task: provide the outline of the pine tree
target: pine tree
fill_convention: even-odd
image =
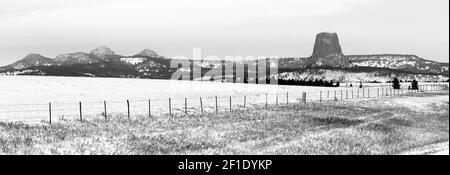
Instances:
[[[340,85],[340,83],[338,81],[335,86],[335,87],[339,87]]]
[[[394,78],[393,83],[393,89],[400,89],[400,80],[399,82],[398,78]]]
[[[413,80],[411,84],[413,90],[418,90],[418,81],[417,80]]]

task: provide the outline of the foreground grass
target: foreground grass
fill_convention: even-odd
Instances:
[[[81,122],[75,121],[67,121],[54,123],[50,126],[46,124],[0,123],[0,154],[394,154],[420,146],[449,140],[449,114],[448,93],[443,94],[416,94],[412,96],[367,100],[301,104],[294,104],[287,106],[272,106],[268,109],[260,108],[242,110],[217,114],[212,114],[181,116],[160,116],[151,118],[140,116],[135,116],[129,120],[122,116],[112,116],[108,122],[101,119]]]

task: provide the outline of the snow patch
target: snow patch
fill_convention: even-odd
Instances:
[[[127,62],[126,63],[134,65],[139,64],[145,61],[147,59],[140,57],[125,57],[127,58],[123,58],[119,59],[123,62]]]

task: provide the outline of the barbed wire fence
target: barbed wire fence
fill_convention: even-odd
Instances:
[[[360,88],[356,87],[335,89],[336,90],[323,90],[312,92],[292,92],[236,95],[226,96],[191,97],[183,98],[179,97],[173,98],[157,98],[126,100],[110,100],[67,102],[52,102],[40,104],[24,104],[0,105],[0,122],[9,121],[20,121],[43,122],[49,123],[67,120],[75,120],[82,121],[94,119],[103,119],[107,120],[114,115],[123,116],[130,118],[137,115],[152,117],[165,115],[178,116],[194,114],[211,113],[218,113],[249,108],[275,106],[297,103],[320,103],[330,101],[337,101],[380,98],[422,92],[449,91],[449,84],[438,84],[430,85],[420,85],[417,90],[407,89],[408,88],[394,89],[391,87],[374,87]]]

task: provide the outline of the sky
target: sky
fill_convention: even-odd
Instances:
[[[337,32],[344,55],[365,54],[414,54],[424,58],[442,62],[449,62],[449,0],[267,0],[61,0],[0,0],[0,65],[6,65],[23,58],[30,53],[38,53],[51,58],[63,53],[88,52],[98,46],[108,46],[117,53],[123,55],[133,55],[148,47],[166,57],[183,56],[192,57],[193,48],[202,48],[202,55],[233,56],[238,55],[255,56],[306,57],[312,54],[316,34],[322,32]]]

